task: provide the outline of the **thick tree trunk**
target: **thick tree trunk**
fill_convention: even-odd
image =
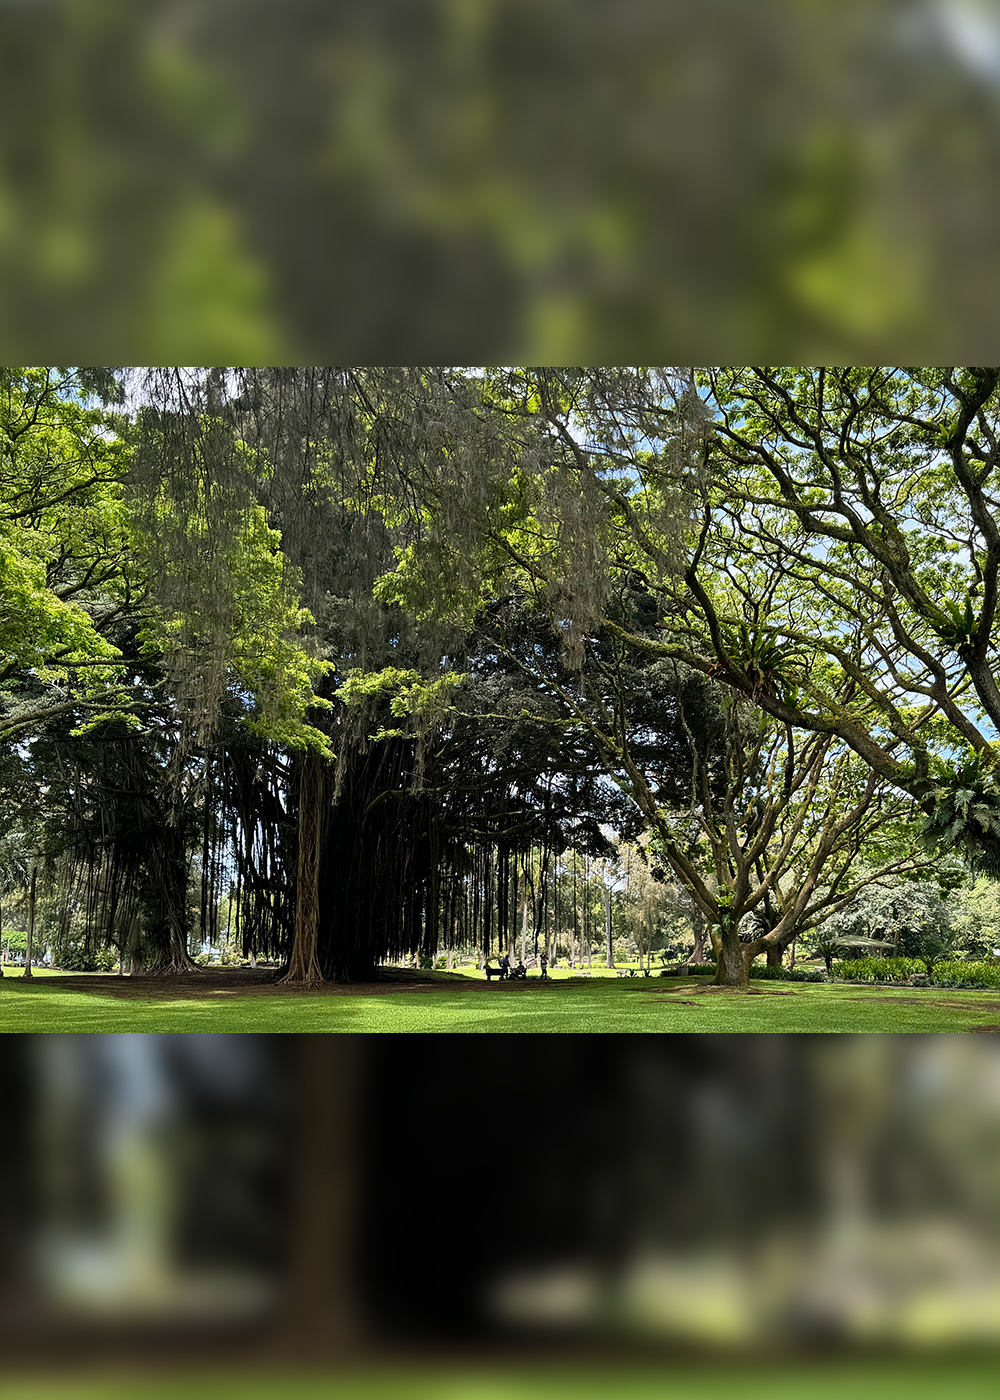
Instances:
[[[781,967],[783,958],[784,948],[784,944],[768,944],[766,947],[766,965],[769,967]]]
[[[744,951],[745,945],[741,945],[737,939],[723,938],[720,942],[717,952],[717,973],[714,981],[715,985],[735,987],[747,987],[749,982],[749,959]]]
[[[717,970],[714,985],[746,989],[749,983],[749,968],[754,956],[761,951],[762,945],[759,941],[741,942],[738,931],[742,912],[738,909],[729,908],[720,912],[720,926],[713,926],[711,930],[711,940],[717,963]]]
[[[319,877],[322,847],[325,782],[324,762],[320,755],[310,750],[305,757],[302,770],[299,799],[298,849],[295,932],[288,970],[282,982],[316,986],[324,980],[318,957],[319,898]]]
[[[147,973],[159,975],[183,974],[202,971],[190,956],[187,944],[187,867],[183,834],[178,826],[165,825],[153,838],[150,845],[149,864],[160,891],[162,923],[160,927],[161,942],[153,961],[147,967]]]
[[[204,970],[191,958],[187,946],[186,931],[181,921],[172,914],[169,916],[167,948],[160,953],[159,959],[147,965],[145,971],[147,975],[177,975],[191,973],[199,973]]]
[[[741,944],[737,938],[727,938],[721,939],[717,951],[717,973],[714,981],[715,985],[745,988],[749,985],[749,969],[754,945]]]

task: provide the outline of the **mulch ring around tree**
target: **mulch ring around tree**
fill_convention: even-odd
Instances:
[[[280,975],[275,968],[229,968],[177,974],[123,977],[113,973],[72,975],[56,979],[38,978],[24,983],[20,977],[11,978],[10,985],[22,989],[67,990],[129,1000],[197,1001],[242,996],[254,997],[308,995],[313,996],[366,996],[400,992],[485,991],[494,984],[458,976],[453,980],[433,980],[416,971],[385,967],[376,981],[349,983],[326,982],[308,986],[286,984],[278,980]],[[541,984],[541,979],[536,977],[526,980],[507,980],[503,986],[521,991]],[[555,981],[546,981],[544,986],[555,986]]]

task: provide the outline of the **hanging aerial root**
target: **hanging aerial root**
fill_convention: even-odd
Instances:
[[[304,758],[299,795],[299,842],[296,893],[296,925],[288,972],[281,980],[283,984],[318,985],[325,981],[319,962],[317,942],[319,910],[319,876],[322,848],[322,817],[325,782],[324,764],[319,755],[311,751]]]

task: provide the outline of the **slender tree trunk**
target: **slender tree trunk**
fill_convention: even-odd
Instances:
[[[297,866],[295,931],[288,970],[282,982],[316,986],[324,980],[318,957],[319,879],[322,846],[325,781],[325,762],[318,753],[309,750],[303,762],[299,799],[298,858]]]
[[[493,951],[493,872],[490,868],[489,846],[483,852],[483,967],[488,962]]]
[[[571,966],[575,965],[582,966],[582,947],[580,943],[579,914],[577,879],[577,853],[573,851],[573,921],[571,939]]]
[[[535,886],[530,864],[526,863],[524,868],[527,882],[531,908],[533,928],[533,953],[537,957],[538,949],[538,903],[535,897]],[[524,923],[525,930],[527,925],[527,906],[526,904]]]
[[[283,1309],[278,1332],[278,1345],[298,1357],[341,1353],[359,1341],[360,1325],[357,1310],[357,1242],[353,1235],[359,1189],[357,1122],[364,1037],[307,1034],[295,1037],[293,1084],[297,1102],[296,1148],[290,1204],[290,1255]]]
[[[447,949],[446,970],[452,972],[454,961],[454,949],[456,930],[457,904],[456,886],[454,872],[450,881],[447,921]]]
[[[517,936],[518,880],[515,852],[514,860],[510,862],[511,875],[510,873],[511,886],[508,903],[506,935],[506,953],[512,964],[515,956]]]
[[[605,885],[604,890],[606,926],[606,966],[610,969],[615,968],[613,953],[611,898],[611,891],[609,886]]]
[[[583,897],[582,920],[582,934],[587,950],[588,968],[592,968],[591,925],[590,919],[591,915],[590,903],[591,897],[591,890],[589,880],[589,870],[587,856],[583,857]]]
[[[23,976],[29,979],[33,978],[32,967],[33,943],[35,915],[37,870],[37,865],[32,865],[30,881],[28,912],[28,925],[25,964]]]
[[[699,908],[694,910],[694,922],[693,926],[694,948],[687,961],[689,965],[694,964],[701,964],[706,961],[705,950],[705,938],[706,926],[704,917]]]
[[[202,853],[201,868],[200,917],[199,929],[202,946],[209,939],[209,900],[211,885],[210,840],[210,800],[211,794],[210,759],[206,759],[206,766],[209,770],[206,774],[206,788],[203,807]]]

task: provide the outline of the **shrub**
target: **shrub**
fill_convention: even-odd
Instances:
[[[750,967],[750,977],[754,979],[795,981],[800,982],[823,982],[827,980],[826,973],[820,969],[788,968],[781,966],[773,966],[762,965]]]
[[[762,979],[785,980],[801,982],[826,982],[826,974],[820,969],[789,969],[782,967],[769,967],[762,965],[750,967],[750,977],[754,979]],[[658,974],[662,977],[671,977],[693,975],[715,976],[718,967],[714,962],[677,967],[665,968]]]
[[[913,973],[925,973],[925,965],[921,959],[909,958],[891,958],[866,957],[839,961],[834,965],[834,975],[844,981],[862,983],[893,982],[905,983]]]
[[[967,962],[950,961],[938,963],[934,968],[933,977],[934,984],[942,987],[989,988],[1000,988],[1000,961],[984,962]]]
[[[67,945],[54,958],[55,965],[68,972],[92,972],[97,970],[96,956],[93,951],[88,951],[85,945],[81,940]]]

